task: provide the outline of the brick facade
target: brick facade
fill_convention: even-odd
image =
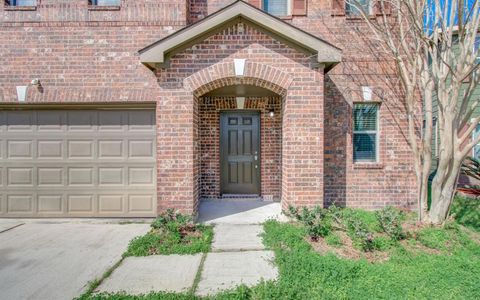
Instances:
[[[412,208],[415,200],[415,183],[412,171],[412,160],[406,139],[406,121],[402,116],[392,62],[379,51],[379,45],[369,37],[369,30],[362,20],[347,17],[336,9],[331,0],[308,0],[307,16],[292,17],[287,21],[303,30],[320,37],[343,50],[343,61],[327,73],[313,61],[311,55],[284,43],[248,23],[236,23],[174,55],[168,67],[153,72],[139,62],[138,50],[227,5],[233,1],[123,0],[120,10],[101,10],[89,8],[86,0],[41,0],[35,11],[7,10],[0,4],[0,59],[5,63],[0,66],[0,103],[16,103],[16,86],[28,84],[32,78],[40,78],[44,90],[29,89],[27,103],[133,103],[145,102],[156,103],[157,123],[157,182],[159,210],[171,207],[192,213],[196,211],[200,197],[218,194],[218,169],[205,160],[205,149],[216,146],[206,140],[213,138],[206,130],[207,115],[205,94],[217,88],[234,84],[252,84],[269,90],[279,95],[281,111],[274,123],[275,143],[271,157],[262,157],[262,194],[281,198],[283,204],[308,205],[338,203],[346,206],[373,209],[390,204]],[[359,165],[352,162],[352,104],[361,100],[361,85],[373,87],[375,101],[380,102],[380,158],[377,164]],[[233,58],[247,59],[244,78],[234,77]],[[256,107],[262,110],[262,121],[266,122],[265,107]],[[272,142],[262,138],[262,147]]]

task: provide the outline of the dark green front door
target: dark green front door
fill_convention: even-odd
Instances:
[[[221,194],[260,194],[260,116],[258,112],[246,111],[236,111],[232,112],[222,112],[220,119],[220,138]]]

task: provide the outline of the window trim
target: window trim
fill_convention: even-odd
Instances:
[[[118,5],[99,5],[94,3],[98,0],[88,0],[88,10],[95,11],[109,11],[120,10],[122,5],[123,0],[119,0]]]
[[[264,3],[265,1],[269,1],[267,0],[260,0],[260,9],[266,13],[267,13],[275,17],[282,19],[291,19],[293,16],[293,0],[286,0],[287,2],[287,14],[282,16],[278,16],[270,14],[269,12],[265,10]]]
[[[376,130],[366,130],[362,131],[354,130],[354,123],[352,129],[352,160],[354,165],[378,165],[381,163],[380,158],[380,113],[381,103],[373,101],[361,101],[359,102],[353,102],[353,109],[355,109],[355,105],[368,104],[374,105],[377,107],[376,114]],[[375,160],[354,160],[354,135],[357,134],[375,134]],[[353,121],[354,122],[355,115],[353,115]]]
[[[7,11],[35,11],[41,0],[37,0],[35,1],[35,5],[25,6],[20,6],[11,4],[6,1],[8,0],[4,0],[4,10]],[[17,1],[15,0],[10,0],[9,2],[13,1]]]
[[[344,13],[347,19],[362,19],[363,17],[363,15],[361,13],[361,12],[358,14],[352,14],[348,8],[349,5],[348,0],[346,1],[344,1]],[[374,6],[375,6],[374,0],[369,0],[369,4],[368,15],[366,15],[370,18],[375,16],[374,10]]]

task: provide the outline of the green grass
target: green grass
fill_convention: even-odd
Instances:
[[[212,226],[200,225],[195,226],[199,232],[199,236],[188,236],[182,237],[178,232],[155,230],[153,230],[143,236],[137,237],[130,242],[127,250],[124,254],[124,256],[145,256],[155,254],[160,254],[164,255],[173,254],[184,254],[205,253],[209,251],[213,237],[213,230]]]
[[[146,300],[162,299],[169,300],[181,300],[210,299],[214,300],[247,299],[478,299],[480,294],[480,246],[478,241],[470,240],[473,232],[456,223],[450,222],[444,228],[428,227],[422,229],[402,243],[392,242],[389,238],[379,235],[375,240],[379,250],[390,253],[390,259],[385,262],[371,263],[364,259],[358,260],[350,260],[338,257],[333,254],[321,255],[313,250],[305,238],[306,229],[297,224],[286,224],[268,220],[264,225],[265,232],[263,236],[264,244],[276,254],[275,262],[279,269],[279,277],[277,281],[262,282],[254,287],[241,286],[236,289],[205,298],[194,296],[193,291],[184,294],[164,293],[153,293],[141,296],[134,296],[122,294],[113,294],[87,295],[81,299]],[[378,231],[378,223],[373,213],[349,209],[344,213],[355,214],[367,224],[370,229]],[[332,233],[326,236],[326,242],[333,246],[341,246],[339,235]],[[470,225],[465,218],[463,224]],[[462,219],[457,218],[458,222],[462,224]]]
[[[438,254],[414,254],[398,245],[391,249],[391,258],[388,262],[371,264],[365,260],[356,261],[341,259],[331,254],[322,256],[312,250],[309,244],[304,239],[304,229],[298,226],[270,221],[265,224],[264,243],[275,251],[277,263],[280,273],[278,282],[264,282],[252,288],[242,287],[223,293],[211,298],[199,298],[189,294],[155,293],[140,297],[122,295],[98,296],[89,299],[110,299],[122,300],[139,299],[291,299],[477,299],[480,294],[480,246],[471,241],[463,234],[459,226],[451,226],[444,230],[446,235],[459,237],[450,241],[450,252]],[[423,236],[431,236],[439,242],[444,241],[442,234],[434,233],[427,227]],[[433,243],[431,247],[440,245]]]
[[[339,247],[343,245],[340,236],[336,233],[333,232],[331,233],[325,237],[325,240],[328,245],[336,247]]]
[[[451,215],[453,215],[455,219],[458,223],[475,230],[480,232],[480,199],[473,199],[466,197],[457,195],[455,198],[451,208]]]

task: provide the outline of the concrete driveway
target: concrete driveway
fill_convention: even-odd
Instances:
[[[134,237],[146,233],[149,228],[149,224],[113,224],[105,221],[91,220],[46,220],[40,221],[4,220],[0,219],[0,224],[5,224],[1,228],[7,231],[0,231],[0,299],[33,299],[40,300],[71,299],[77,297],[85,291],[90,281],[99,277],[121,258],[121,254],[125,251],[129,241]]]

